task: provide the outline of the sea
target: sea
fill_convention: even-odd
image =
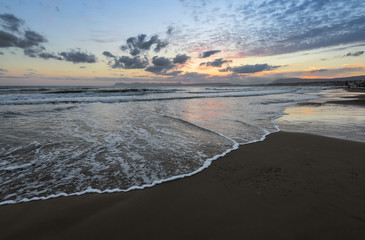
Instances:
[[[317,104],[302,106],[298,104],[318,99],[329,93],[345,91],[326,87],[281,86],[259,87],[181,87],[126,88],[122,87],[0,87],[0,205],[91,193],[102,193],[121,192],[153,186],[160,183],[193,175],[208,167],[214,160],[243,145],[264,140],[268,134],[279,131],[276,119],[291,114],[284,111],[294,106],[317,109]],[[346,136],[349,140],[364,141],[365,108],[357,107],[359,119],[342,119],[331,123],[341,137],[350,127],[356,133],[360,132],[360,136]],[[290,125],[288,118],[282,122],[288,129],[319,133],[321,127],[315,126],[313,131],[299,115],[300,124]],[[318,118],[314,116],[309,122]]]

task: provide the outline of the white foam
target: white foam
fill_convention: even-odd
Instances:
[[[111,193],[126,192],[134,190],[141,190],[146,188],[155,186],[155,185],[187,177],[192,176],[202,171],[210,166],[213,161],[219,158],[224,156],[230,152],[239,148],[239,143],[235,143],[232,148],[229,149],[223,153],[215,156],[211,158],[207,159],[203,166],[193,172],[176,176],[165,179],[157,180],[150,184],[145,184],[141,186],[133,186],[126,189],[120,189],[118,188],[102,190],[96,189],[89,187],[86,190],[78,192],[68,194],[66,193],[52,194],[48,196],[42,197],[24,198],[18,201],[12,200],[5,201],[0,203],[0,205],[14,204],[19,203],[28,202],[38,200],[44,200],[61,197],[72,196],[78,196],[83,195],[89,193]]]

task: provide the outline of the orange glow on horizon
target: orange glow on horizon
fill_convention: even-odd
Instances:
[[[317,78],[324,79],[330,79],[334,77],[317,76],[301,76],[301,78],[308,79],[319,79]]]

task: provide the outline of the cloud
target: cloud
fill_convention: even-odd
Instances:
[[[218,58],[211,62],[204,62],[200,63],[200,66],[204,66],[204,65],[208,67],[222,67],[223,64],[232,62],[232,60],[225,60],[222,58]]]
[[[272,41],[270,45],[265,47],[259,46],[256,47],[247,52],[248,55],[273,55],[289,53],[316,49],[358,42],[365,41],[365,16],[350,21],[330,26],[317,27],[313,26],[313,28],[300,32],[290,33],[283,39],[275,41]]]
[[[112,66],[112,68],[135,69],[141,69],[145,68],[148,64],[149,63],[147,59],[141,59],[141,58],[136,56],[134,57],[123,56],[118,58],[116,57],[115,56],[114,63]]]
[[[346,67],[337,68],[327,69],[323,69],[311,71],[310,70],[309,73],[314,73],[318,76],[329,77],[342,77],[351,75],[358,74],[364,70],[364,67],[360,66],[348,66]],[[300,72],[301,75],[306,75],[308,72],[304,71],[305,72]]]
[[[209,1],[209,4],[203,4],[204,1],[185,0],[181,2],[187,13],[197,22],[193,26],[181,27],[182,31],[176,36],[186,49],[193,52],[206,47],[217,48],[227,51],[238,51],[244,56],[267,56],[305,51],[356,43],[364,43],[365,39],[365,0],[320,0],[316,1],[310,0],[277,0],[273,1],[261,0],[230,1],[225,4],[220,1]],[[200,46],[196,45],[196,39],[206,39]]]
[[[187,62],[187,60],[188,60],[192,57],[185,55],[187,54],[177,54],[175,58],[173,59],[173,63],[178,64],[183,64]]]
[[[170,78],[170,82],[171,80],[175,81],[184,82],[188,83],[188,82],[192,83],[197,83],[208,82],[207,77],[208,79],[210,75],[208,74],[204,74],[196,72],[186,72],[183,74],[181,74],[172,78]]]
[[[158,75],[169,76],[176,76],[184,72],[182,71],[177,70],[175,71],[159,71],[159,68],[154,67],[156,66],[151,66],[147,68],[146,67],[145,71],[149,71],[154,73]]]
[[[352,52],[350,52],[343,56],[346,57],[352,56],[355,57],[360,56],[364,54],[364,51],[358,51],[356,52],[350,53]]]
[[[245,65],[233,67],[229,67],[222,69],[218,70],[221,72],[233,72],[238,74],[253,73],[267,71],[273,70],[282,66],[274,66],[266,64],[256,64],[254,65]]]
[[[26,48],[23,50],[24,54],[25,55],[34,58],[41,58],[46,60],[50,59],[61,60],[59,61],[64,60],[63,58],[53,53],[45,52],[45,48],[41,46],[36,46],[38,47]]]
[[[138,56],[131,57],[127,56],[118,57],[114,55],[108,51],[104,51],[102,54],[107,57],[110,58],[114,59],[108,63],[109,66],[110,64],[112,68],[134,69],[142,69],[146,67],[149,63],[147,57],[142,58]]]
[[[185,54],[178,54],[171,60],[170,58],[154,56],[152,59],[152,65],[149,65],[149,61],[146,55],[144,58],[137,56],[132,57],[126,56],[118,57],[114,55],[108,51],[103,51],[103,55],[109,58],[113,59],[107,63],[113,68],[134,69],[143,69],[146,71],[154,73],[158,75],[175,76],[182,73],[183,71],[176,70],[174,71],[169,71],[179,67],[175,64],[184,64],[190,57]]]
[[[4,23],[0,26],[2,26],[4,30],[0,30],[0,47],[4,48],[11,47],[16,47],[24,49],[35,47],[39,47],[39,45],[48,41],[45,37],[38,33],[29,29],[23,30],[25,31],[20,31],[19,27],[24,24],[24,21],[18,18],[11,14],[0,14],[0,20]],[[9,30],[16,33],[15,34],[6,31]]]
[[[129,50],[129,53],[133,56],[141,55],[140,54],[150,50],[154,44],[154,46],[153,51],[158,52],[163,48],[164,48],[169,44],[167,43],[169,42],[160,40],[158,35],[153,35],[148,41],[147,39],[147,35],[145,34],[140,34],[136,37],[131,37],[127,39],[126,44],[120,47],[122,51],[126,51]]]
[[[24,21],[18,18],[11,14],[0,14],[0,20],[4,23],[1,25],[5,30],[9,30],[15,32],[14,34],[0,29],[0,48],[8,48],[13,47],[23,49],[24,55],[34,58],[50,59],[61,60],[69,61],[75,63],[93,63],[97,61],[95,55],[86,53],[79,50],[72,50],[68,52],[62,52],[57,55],[53,53],[47,52],[43,44],[47,42],[47,38],[35,31],[29,29],[21,30],[20,26],[24,24]]]
[[[311,73],[315,73],[324,72],[328,71],[328,69],[316,69],[318,70],[314,70],[308,71]]]
[[[23,38],[18,39],[17,46],[24,49],[26,48],[30,48],[35,46],[39,46],[42,42],[43,43],[47,42],[47,39],[45,37],[38,33],[34,31],[28,30],[26,30]]]
[[[162,67],[170,66],[174,66],[169,58],[161,57],[154,56],[152,60],[152,63],[157,66],[164,66]]]
[[[15,32],[19,31],[19,27],[24,24],[24,21],[16,17],[12,14],[0,14],[0,20],[2,23],[2,27],[8,30]]]
[[[104,51],[102,54],[107,57],[111,58],[115,58],[115,56],[111,53],[108,51]]]
[[[153,72],[153,73],[161,75],[172,74],[167,72],[167,71],[177,67],[175,66],[169,58],[161,57],[154,56],[152,59],[153,66],[150,66],[145,69],[145,71]],[[175,75],[179,73],[175,71]]]
[[[210,50],[212,51],[207,51],[202,53],[200,56],[200,58],[206,58],[214,54],[221,52],[221,50]]]
[[[47,60],[50,59],[63,60],[63,58],[59,56],[58,56],[53,53],[41,52],[43,53],[39,53],[38,56],[39,57]]]
[[[35,48],[27,48],[23,50],[24,54],[24,55],[34,58],[38,57],[38,54],[40,54],[42,50],[43,49]]]
[[[34,31],[28,29],[21,32],[19,28],[25,22],[11,14],[1,14],[0,17],[3,23],[1,26],[5,29],[0,31],[0,48],[5,48],[14,47],[23,49],[26,52],[39,52],[45,48],[41,46],[41,44],[47,42],[46,38],[40,34]],[[3,30],[9,30],[17,33],[14,34]]]
[[[0,75],[4,75],[7,71],[8,73],[8,70],[0,68]]]
[[[171,35],[174,29],[172,26],[169,26],[166,32],[167,35]]]
[[[0,48],[15,47],[17,47],[18,37],[10,33],[0,30]]]
[[[60,52],[59,55],[63,56],[63,57],[65,61],[69,61],[75,63],[94,63],[96,62],[96,58],[95,55],[86,53],[79,50],[72,50],[68,52]]]

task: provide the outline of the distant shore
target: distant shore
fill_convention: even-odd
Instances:
[[[244,146],[213,163],[211,167],[192,177],[166,183],[148,189],[114,194],[91,194],[75,197],[65,197],[48,200],[0,206],[0,222],[2,239],[200,239],[365,239],[365,210],[364,206],[365,194],[365,163],[363,159],[365,152],[365,143],[361,143],[305,134],[279,132],[268,136],[265,141]]]

